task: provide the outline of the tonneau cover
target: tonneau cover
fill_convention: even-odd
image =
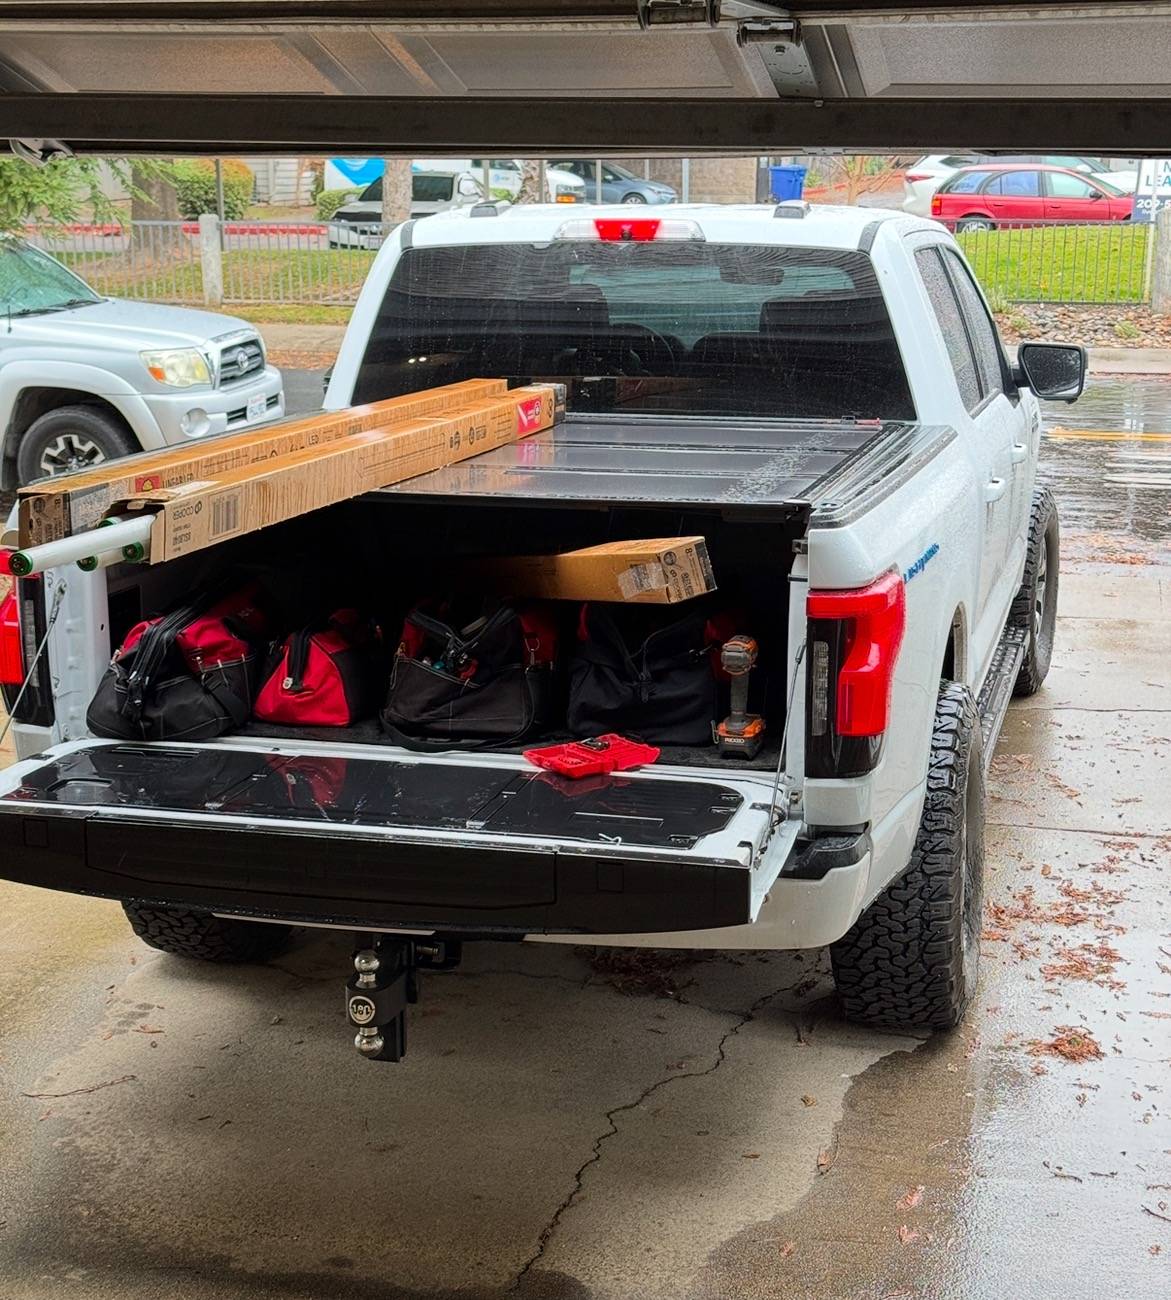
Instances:
[[[846,498],[874,486],[914,453],[916,466],[953,436],[948,428],[881,421],[716,420],[688,417],[577,416],[539,435],[388,488],[379,493],[410,497],[490,498],[517,503],[610,504],[717,507],[723,511],[791,515],[828,501],[831,491],[836,510]]]

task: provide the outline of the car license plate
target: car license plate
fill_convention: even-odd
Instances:
[[[267,397],[263,394],[259,394],[248,399],[246,410],[246,423],[252,423],[261,419],[266,415],[267,407]]]

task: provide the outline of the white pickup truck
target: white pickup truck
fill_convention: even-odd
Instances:
[[[872,1025],[927,1031],[956,1025],[974,988],[980,926],[985,770],[1010,696],[1037,691],[1050,663],[1057,597],[1058,521],[1050,495],[1035,485],[1041,422],[1037,397],[1074,401],[1084,385],[1085,353],[1076,347],[1026,343],[1012,364],[961,252],[942,225],[900,214],[846,208],[678,206],[662,217],[631,217],[630,209],[480,206],[403,225],[379,252],[348,329],[326,398],[330,409],[480,375],[565,382],[570,418],[536,437],[168,565],[56,571],[19,583],[19,654],[27,688],[15,712],[19,761],[0,775],[0,877],[121,900],[138,935],[162,951],[211,960],[263,959],[297,926],[342,927],[359,935],[348,1008],[366,1056],[397,1059],[418,966],[451,964],[473,939],[724,949],[829,948],[844,1014]],[[128,626],[232,562],[285,570],[297,583],[410,594],[464,557],[561,550],[610,539],[702,534],[723,594],[734,600],[761,646],[766,744],[753,759],[723,758],[712,745],[668,746],[655,766],[580,783],[549,777],[515,752],[418,753],[395,745],[373,722],[325,731],[251,724],[204,744],[110,742],[87,735],[84,712],[111,650]]]

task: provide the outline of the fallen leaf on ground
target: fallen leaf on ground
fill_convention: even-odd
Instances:
[[[816,1098],[808,1094],[802,1096],[801,1100],[804,1106],[809,1107],[814,1107],[817,1103]]]
[[[824,1149],[819,1152],[817,1159],[817,1169],[820,1174],[827,1174],[834,1163],[835,1155],[830,1149]]]
[[[781,1259],[788,1259],[794,1252],[796,1248],[796,1241],[787,1241],[779,1249],[778,1253]]]
[[[760,1158],[760,1153],[753,1152],[749,1153],[742,1153],[742,1158],[747,1159],[751,1159],[755,1160]]]
[[[907,1191],[904,1195],[897,1203],[897,1209],[904,1211],[908,1211],[917,1207],[920,1203],[925,1189],[923,1185],[920,1185]]]
[[[906,1245],[910,1244],[918,1240],[920,1236],[919,1232],[905,1224],[900,1226],[898,1233],[901,1244]]]
[[[1053,1038],[1047,1041],[1033,1040],[1028,1044],[1028,1052],[1033,1055],[1051,1055],[1073,1062],[1081,1062],[1102,1059],[1104,1054],[1100,1046],[1089,1031],[1083,1027],[1058,1026]]]

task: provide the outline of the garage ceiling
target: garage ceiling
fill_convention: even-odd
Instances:
[[[1171,0],[979,4],[954,0],[811,0],[788,7],[755,0],[286,0],[0,0],[0,137],[61,140],[77,150],[427,152],[604,150],[608,153],[778,152],[820,148],[1061,148],[1130,154],[1171,152]]]

